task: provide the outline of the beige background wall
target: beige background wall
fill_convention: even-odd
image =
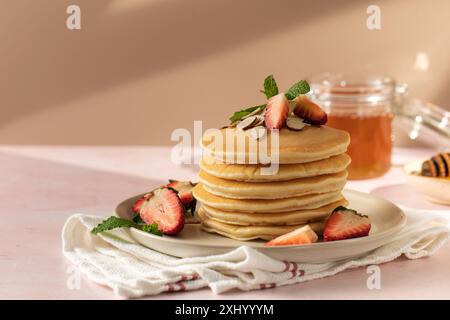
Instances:
[[[263,97],[258,91],[265,76],[273,72],[283,89],[308,74],[325,71],[374,71],[388,73],[410,84],[412,94],[450,109],[450,18],[450,0],[329,1],[282,0],[274,1],[252,0],[27,0],[4,0],[0,4],[0,144],[169,144],[172,129],[181,127],[192,128],[192,120],[204,119],[204,127],[221,126],[235,109],[263,102]],[[82,28],[79,32],[66,30],[66,9],[69,4],[79,4],[82,14]],[[369,31],[366,27],[366,7],[371,4],[379,4],[382,15],[382,31]],[[414,69],[417,53],[424,53],[430,61],[428,71]]]

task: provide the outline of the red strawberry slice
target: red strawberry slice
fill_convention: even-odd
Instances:
[[[348,209],[344,207],[337,207],[328,219],[326,223],[323,235],[325,241],[331,241],[347,239],[360,237],[367,236],[371,228],[371,222],[368,216],[363,215],[359,214],[354,210]]]
[[[279,129],[283,127],[286,121],[289,111],[289,106],[288,101],[283,92],[279,94],[274,96],[269,99],[265,111],[265,124],[267,128],[272,129]]]
[[[280,236],[266,243],[265,246],[293,245],[308,244],[316,242],[318,238],[317,234],[311,229],[309,225],[305,225],[286,234]]]
[[[132,211],[136,213],[140,212],[140,210],[146,200],[150,197],[150,193],[147,193],[141,197],[134,203],[132,207]]]
[[[179,197],[182,203],[185,207],[185,208],[189,208],[191,205],[191,203],[194,199],[192,194],[192,190],[195,185],[189,181],[178,181],[172,180],[168,185],[167,183],[167,187],[172,188],[177,191]]]
[[[327,115],[325,111],[321,107],[310,100],[304,95],[301,95],[293,100],[294,104],[294,112],[298,117],[302,118],[306,122],[313,125],[322,125],[326,124],[327,120]]]
[[[150,195],[149,199],[145,202],[140,211],[141,219],[147,224],[157,223],[158,229],[165,234],[170,235],[179,233],[184,228],[184,221],[183,206],[175,191],[168,188],[163,187],[153,191]]]

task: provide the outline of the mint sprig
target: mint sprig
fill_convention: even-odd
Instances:
[[[269,99],[279,93],[279,90],[276,82],[273,76],[274,75],[270,75],[264,79],[264,90],[262,90],[260,91],[266,95],[267,99]]]
[[[160,236],[162,236],[162,232],[158,228],[158,224],[154,223],[150,225],[145,224],[137,223],[131,220],[123,219],[115,216],[111,216],[92,229],[90,233],[96,234],[111,230],[118,228],[129,228],[133,227],[142,231]]]
[[[146,224],[141,226],[141,230],[145,232],[160,236],[164,235],[163,234],[160,230],[159,232],[158,225],[155,223],[150,224],[152,225],[148,225]]]
[[[252,107],[235,112],[229,119],[232,123],[237,121],[241,119],[254,111],[259,108],[265,108],[266,104],[261,104],[263,105],[260,105]]]
[[[305,80],[300,80],[300,81],[296,83],[292,86],[289,89],[285,94],[285,95],[288,100],[292,100],[299,96],[299,95],[308,93],[310,91],[310,87],[307,81]]]
[[[288,100],[292,100],[300,95],[308,93],[310,90],[310,86],[306,80],[300,80],[289,88],[285,95]],[[280,93],[276,82],[272,74],[264,79],[264,90],[260,91],[265,94],[267,99],[268,99]],[[252,107],[235,112],[229,119],[233,123],[238,121],[253,112],[259,108],[261,108],[261,112],[266,106],[266,104],[256,106]]]

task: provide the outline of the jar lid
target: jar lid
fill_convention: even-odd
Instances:
[[[307,78],[310,85],[312,98],[322,101],[331,101],[346,104],[364,103],[365,104],[375,104],[386,101],[391,101],[395,96],[395,82],[393,78],[389,76],[376,74],[368,75],[336,73],[322,73]]]

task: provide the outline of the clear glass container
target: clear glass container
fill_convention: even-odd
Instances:
[[[402,104],[396,104],[395,114],[393,126],[395,135],[395,140],[396,146],[404,148],[415,147],[424,147],[435,150],[437,152],[450,152],[450,112],[439,106],[421,100],[416,98],[406,98]]]
[[[324,73],[307,78],[311,88],[311,99],[324,108],[328,115],[328,126],[344,130],[350,134],[351,140],[348,151],[352,161],[348,169],[349,173],[349,179],[364,179],[377,177],[386,173],[391,166],[393,109],[395,109],[396,97],[396,85],[393,78],[382,75],[357,75]]]

